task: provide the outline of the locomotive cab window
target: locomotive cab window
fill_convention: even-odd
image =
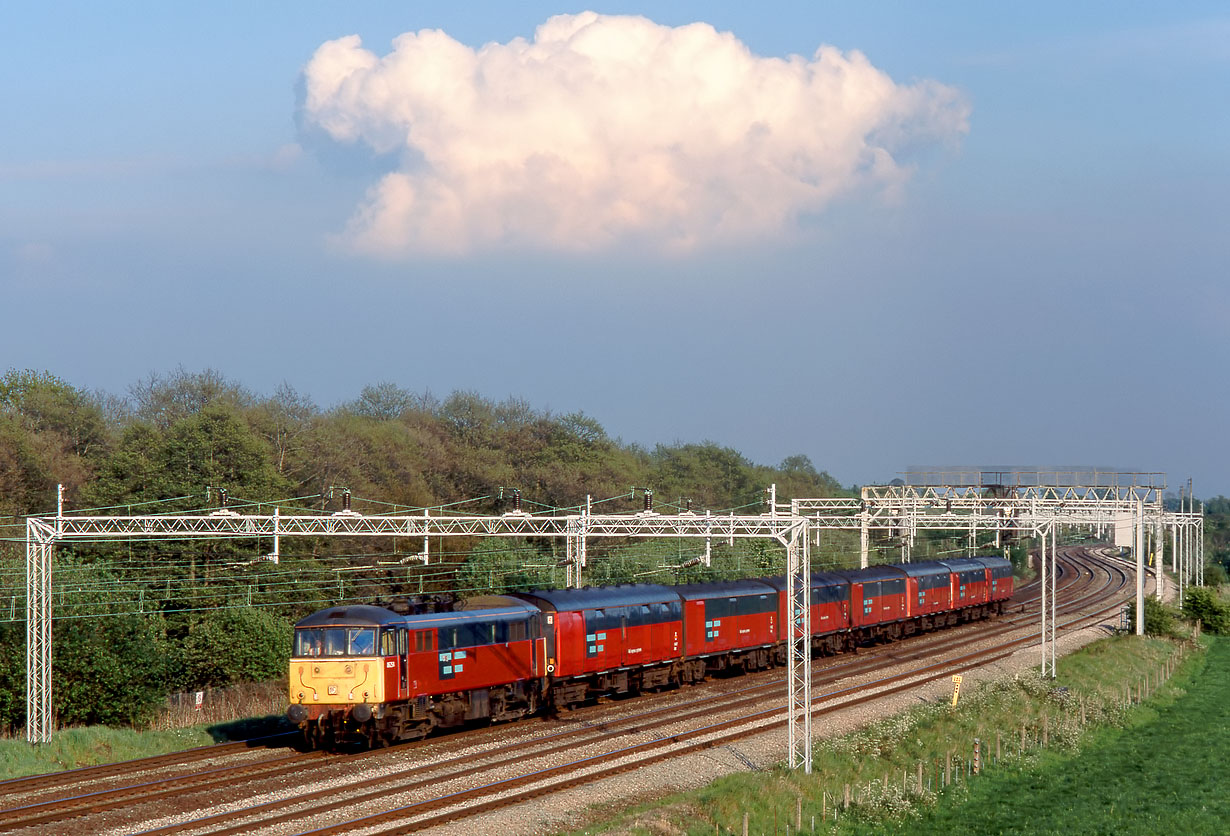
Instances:
[[[305,628],[295,631],[295,656],[306,657],[335,656],[367,656],[374,655],[376,650],[376,628],[338,627],[327,628]]]
[[[347,628],[348,650],[351,655],[367,656],[374,655],[376,650],[376,632],[374,628]]]

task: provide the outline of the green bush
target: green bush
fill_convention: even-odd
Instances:
[[[1230,634],[1230,604],[1220,599],[1210,587],[1189,587],[1184,594],[1184,612],[1190,618],[1200,620],[1206,632],[1222,635]]]
[[[26,661],[24,624],[19,622],[0,622],[0,731],[14,732],[26,722],[26,681],[25,665]]]
[[[59,621],[53,626],[53,704],[59,724],[77,724],[136,725],[150,718],[165,701],[166,676],[159,634],[149,618],[133,615],[119,615],[96,619],[75,619]]]
[[[290,655],[293,628],[288,622],[267,610],[254,608],[217,609],[201,616],[190,629],[183,646],[183,676],[188,687],[222,686],[240,682],[258,682],[277,678],[286,672],[286,661]]]
[[[1208,586],[1217,587],[1224,585],[1230,581],[1230,575],[1228,575],[1225,567],[1222,563],[1212,562],[1205,563],[1204,581]]]
[[[1174,610],[1151,596],[1146,596],[1144,611],[1144,627],[1146,635],[1161,636],[1168,636],[1174,634],[1175,623],[1178,616]],[[1136,613],[1135,601],[1130,601],[1127,608],[1128,620],[1129,625],[1135,625]]]

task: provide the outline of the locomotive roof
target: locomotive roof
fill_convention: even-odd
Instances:
[[[519,611],[524,610],[536,611],[537,609],[510,595],[480,595],[466,598],[457,610],[464,611],[479,611],[501,610],[512,608]]]
[[[765,582],[756,580],[732,580],[690,584],[673,587],[677,594],[686,600],[694,600],[723,597],[731,597],[745,595],[759,595],[770,594],[776,591],[771,585]]]
[[[671,587],[654,584],[624,584],[610,587],[587,587],[576,589],[533,590],[526,592],[510,593],[511,597],[532,602],[544,602],[551,610],[564,611],[622,606],[634,606],[677,601],[677,595]]]
[[[341,605],[317,611],[296,623],[295,627],[350,626],[377,626],[401,623],[405,618],[383,607],[360,604],[353,605]]]
[[[417,614],[404,616],[403,624],[411,629],[430,629],[478,621],[487,622],[513,621],[523,619],[539,610],[532,605],[521,601],[515,601],[511,605],[486,608],[467,608],[461,611]]]
[[[338,606],[321,610],[308,616],[296,623],[295,627],[368,626],[407,626],[411,628],[434,627],[482,619],[495,620],[518,618],[537,612],[536,608],[530,604],[507,596],[479,596],[467,600],[462,610],[454,612],[444,612],[401,615],[383,607],[360,604]]]

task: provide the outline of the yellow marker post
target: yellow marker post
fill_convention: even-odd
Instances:
[[[958,702],[962,677],[960,674],[952,675],[953,687],[952,706],[955,707]]]

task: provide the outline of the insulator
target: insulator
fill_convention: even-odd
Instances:
[[[692,500],[688,498],[685,502],[685,511],[690,513],[692,510]]]
[[[516,513],[521,513],[521,491],[517,489],[512,490],[513,512]]]
[[[653,491],[648,489],[644,493],[644,512],[653,512]]]
[[[349,489],[344,490],[342,495],[343,511],[347,512],[351,510],[351,493]]]
[[[227,489],[221,488],[219,490],[219,497],[220,507],[224,509],[226,508],[228,499],[228,493]]]

